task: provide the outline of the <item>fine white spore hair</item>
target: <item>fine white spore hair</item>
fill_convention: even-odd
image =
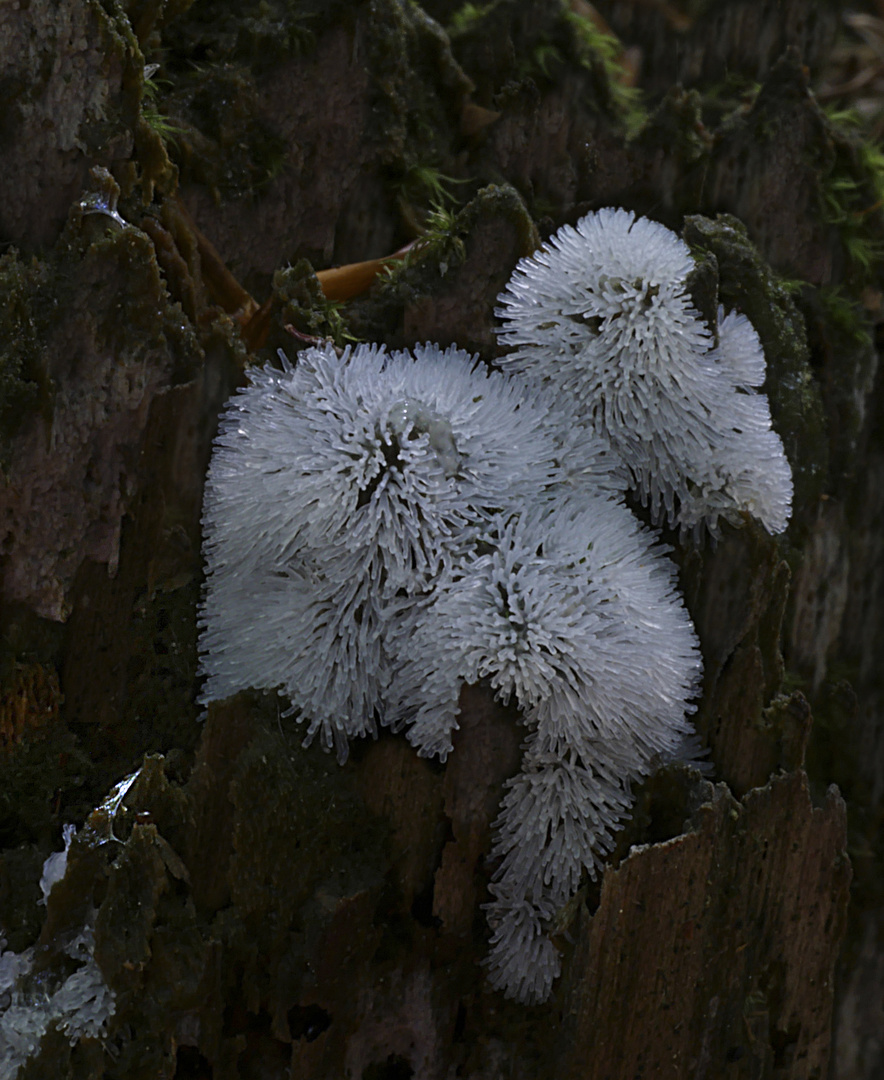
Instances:
[[[115,994],[107,985],[94,957],[94,936],[91,925],[87,925],[62,949],[76,967],[65,976],[52,972],[33,977],[37,951],[32,947],[19,954],[3,950],[6,941],[0,935],[0,1078],[13,1080],[27,1062],[38,1054],[44,1037],[52,1027],[62,1032],[73,1046],[82,1038],[97,1038],[105,1034],[108,1021],[116,1010]]]
[[[766,368],[763,351],[757,332],[745,316],[736,312],[726,313],[719,307],[717,358],[738,391],[730,400],[730,427],[720,441],[716,455],[710,455],[703,467],[697,468],[687,497],[683,497],[679,513],[679,522],[683,530],[699,534],[705,524],[713,535],[717,535],[719,518],[738,525],[740,513],[744,511],[761,521],[772,534],[784,531],[790,518],[793,492],[792,474],[780,437],[772,428],[768,398],[754,391],[764,382]]]
[[[764,488],[766,471],[791,492],[788,467],[758,388],[765,374],[756,333],[743,316],[720,313],[716,340],[691,307],[683,284],[692,264],[687,248],[663,227],[619,210],[590,216],[519,268],[503,298],[504,340],[518,346],[501,371],[490,371],[465,352],[429,344],[390,354],[381,346],[307,348],[293,364],[255,369],[224,411],[207,480],[203,512],[206,585],[199,616],[203,704],[251,687],[280,691],[311,739],[346,760],[349,739],[375,733],[378,723],[402,730],[421,755],[445,759],[452,750],[463,684],[486,683],[501,702],[513,702],[526,729],[522,772],[508,782],[494,830],[487,967],[491,984],[522,1003],[546,1000],[561,963],[551,933],[585,872],[595,876],[632,804],[632,787],[663,761],[690,758],[698,751],[690,720],[701,672],[700,652],[665,549],[620,501],[629,485],[638,488],[654,516],[696,532],[750,509],[768,524],[788,517],[788,499]],[[705,415],[724,401],[730,410],[724,422]]]
[[[778,436],[772,431],[768,399],[756,391],[764,380],[765,360],[758,336],[743,315],[720,316],[716,337],[694,308],[685,284],[694,264],[687,245],[665,226],[621,209],[608,208],[584,216],[575,227],[564,226],[535,255],[521,260],[499,302],[500,340],[513,349],[498,361],[505,370],[542,379],[564,400],[578,405],[582,421],[608,442],[629,472],[630,482],[657,524],[665,521],[686,533],[718,535],[720,518],[736,522],[744,511],[753,514],[773,534],[786,528],[792,500],[791,472]]]
[[[569,499],[553,510],[535,506],[490,523],[475,556],[439,585],[424,618],[410,631],[409,646],[390,691],[393,717],[422,755],[445,758],[451,749],[461,685],[486,680],[500,701],[516,700],[529,733],[520,774],[509,782],[495,829],[492,859],[497,860],[488,913],[492,934],[488,965],[491,984],[524,1003],[545,1000],[560,966],[557,951],[548,938],[551,921],[577,888],[584,869],[594,877],[632,803],[630,783],[648,775],[661,760],[678,756],[693,730],[688,719],[702,668],[694,629],[677,593],[674,568],[652,534],[623,506],[599,498],[579,507]]]
[[[685,717],[685,705],[697,688],[701,666],[693,629],[677,592],[674,567],[653,535],[621,504],[598,498],[587,501],[566,500],[554,508],[535,504],[490,521],[473,556],[438,584],[429,606],[408,632],[409,646],[390,691],[390,722],[407,729],[408,738],[423,756],[446,758],[457,723],[457,703],[462,685],[486,679],[500,701],[512,699],[541,725],[565,715],[570,729],[588,739],[620,737],[626,730],[643,745],[646,759],[669,752],[691,728]]]
[[[539,728],[526,741],[521,772],[507,783],[498,819],[492,857],[501,860],[489,889],[494,899],[484,906],[492,933],[486,962],[490,983],[526,1005],[545,1001],[560,970],[560,955],[549,936],[559,914],[577,889],[585,869],[595,878],[604,857],[614,849],[614,834],[628,814],[633,801],[629,781],[645,774],[637,764],[631,772],[623,770],[618,750],[613,760],[605,753],[612,748],[599,739],[593,747],[589,764],[569,744],[567,738]]]
[[[229,402],[222,419],[207,479],[203,511],[206,588],[199,621],[203,704],[247,687],[280,688],[307,727],[307,741],[317,736],[344,761],[349,738],[374,733],[377,721],[385,722],[386,689],[397,649],[396,632],[423,604],[437,583],[473,550],[484,525],[505,507],[531,499],[550,500],[553,492],[614,491],[619,481],[610,451],[592,435],[562,432],[551,417],[552,402],[540,389],[526,396],[523,385],[454,347],[443,350],[430,344],[390,354],[379,346],[359,346],[339,357],[331,346],[305,349],[295,367],[252,369],[249,383]],[[581,447],[577,465],[570,460],[573,446]]]

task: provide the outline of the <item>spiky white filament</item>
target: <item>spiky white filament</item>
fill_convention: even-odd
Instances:
[[[504,369],[542,379],[567,401],[578,403],[584,422],[608,442],[630,472],[631,483],[657,523],[666,520],[686,533],[704,526],[717,536],[719,516],[735,520],[743,510],[753,514],[773,533],[785,529],[792,497],[791,473],[779,438],[772,430],[767,398],[755,392],[764,380],[765,361],[757,335],[743,315],[720,318],[719,344],[693,307],[685,283],[694,263],[684,242],[661,224],[610,207],[585,216],[575,227],[565,226],[537,254],[520,261],[495,312],[504,321],[498,336],[514,349],[499,361]]]
[[[200,619],[204,703],[249,686],[280,689],[295,707],[310,739],[317,735],[344,760],[348,738],[373,733],[386,708],[386,689],[398,647],[397,630],[416,618],[436,584],[472,553],[487,523],[508,506],[585,490],[612,491],[618,483],[601,443],[586,434],[561,434],[550,418],[551,402],[539,391],[525,399],[522,386],[499,372],[489,371],[463,351],[427,345],[390,355],[376,346],[361,346],[339,358],[332,348],[308,348],[295,366],[252,370],[249,384],[231,400],[223,417],[207,480],[203,518],[208,579]],[[580,467],[565,464],[567,448],[580,444]]]
[[[647,759],[668,752],[691,727],[685,717],[685,703],[694,694],[701,664],[691,624],[677,593],[673,567],[654,538],[625,507],[602,498],[581,504],[569,500],[554,508],[532,506],[488,524],[474,555],[438,585],[418,624],[409,629],[409,646],[390,688],[390,717],[397,726],[407,726],[409,739],[422,755],[447,757],[455,724],[460,686],[486,679],[502,701],[512,698],[540,724],[559,722],[585,738],[637,738]]]
[[[534,506],[489,523],[475,556],[439,585],[409,637],[409,650],[397,668],[388,692],[393,722],[408,728],[408,737],[422,755],[448,756],[456,723],[461,684],[486,680],[503,702],[515,697],[530,733],[520,774],[508,783],[491,856],[500,860],[492,886],[490,976],[492,983],[522,1001],[543,1000],[558,969],[557,952],[546,938],[551,918],[576,890],[583,870],[594,876],[631,804],[630,783],[647,775],[661,759],[679,755],[692,731],[688,718],[702,668],[696,638],[676,590],[673,567],[652,535],[621,505],[600,498],[582,506],[567,500],[554,509]]]

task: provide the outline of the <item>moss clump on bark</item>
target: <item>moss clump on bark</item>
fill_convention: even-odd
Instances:
[[[685,219],[684,236],[695,257],[714,256],[718,270],[718,295],[727,310],[737,309],[747,316],[759,334],[768,364],[768,374],[765,386],[776,428],[782,439],[792,468],[795,487],[793,523],[806,525],[828,480],[827,432],[820,391],[812,372],[804,320],[786,283],[776,276],[751,242],[745,226],[733,216],[724,214],[712,219],[693,214]]]
[[[539,245],[539,235],[520,195],[511,185],[490,185],[482,189],[459,213],[437,212],[430,220],[430,229],[402,262],[391,265],[380,277],[369,294],[346,305],[342,311],[355,334],[361,339],[383,341],[397,347],[409,346],[416,341],[434,340],[443,346],[454,343],[469,351],[479,351],[488,356],[498,351],[489,316],[518,259],[533,252]]]
[[[276,332],[271,334],[265,348],[274,351],[280,347],[291,355],[303,345],[284,330],[288,324],[300,333],[308,336],[331,339],[340,347],[353,340],[338,304],[332,302],[327,299],[309,261],[304,258],[292,266],[278,270],[273,277],[272,301],[279,313],[275,324]]]

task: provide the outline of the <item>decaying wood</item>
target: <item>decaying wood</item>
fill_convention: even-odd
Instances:
[[[627,78],[610,75],[570,21],[588,5],[505,0],[456,23],[457,3],[215,5],[187,3],[109,5],[33,1],[0,14],[4,107],[0,217],[6,309],[0,352],[0,933],[16,952],[38,943],[47,970],[68,963],[59,948],[94,907],[96,953],[117,998],[105,1041],[48,1036],[30,1075],[398,1080],[684,1077],[873,1078],[883,1068],[880,829],[884,793],[881,652],[884,647],[884,463],[875,332],[882,320],[880,262],[862,276],[824,203],[828,179],[852,177],[860,201],[847,226],[880,241],[884,226],[857,143],[825,117],[811,91],[838,22],[838,4],[730,2],[710,7],[619,0],[594,7],[629,49]],[[401,736],[355,745],[345,768],[311,747],[272,696],[247,692],[200,715],[195,703],[201,488],[220,407],[252,364],[303,338],[349,333],[399,347],[429,339],[496,356],[492,306],[516,262],[562,222],[603,204],[627,205],[680,229],[703,257],[693,296],[701,309],[719,297],[751,316],[769,353],[771,402],[796,474],[795,523],[783,543],[747,522],[715,547],[676,549],[683,590],[701,641],[706,675],[696,725],[710,751],[711,777],[672,766],[638,792],[634,816],[601,883],[586,883],[559,921],[563,974],[549,1003],[529,1009],[504,1000],[483,982],[489,839],[503,784],[516,770],[523,728],[483,687],[465,689],[454,752],[445,766],[418,759]],[[421,234],[399,265],[337,309],[314,274],[350,262],[373,270]],[[69,821],[79,826],[64,880],[40,907],[39,869]],[[96,164],[110,170],[121,221],[83,209]],[[637,79],[654,111],[635,138],[627,138],[619,93]],[[143,69],[156,55],[167,65],[157,100],[169,128],[148,113]],[[112,815],[102,803],[113,783],[141,768],[125,801]],[[718,81],[724,69],[746,80],[746,101],[730,100]],[[867,334],[852,334],[832,314],[840,298]],[[462,204],[448,216],[431,213],[446,184]],[[716,214],[739,217],[746,232],[726,239]],[[240,332],[251,315],[261,334]]]

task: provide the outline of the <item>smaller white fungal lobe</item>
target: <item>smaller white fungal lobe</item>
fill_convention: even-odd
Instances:
[[[745,316],[720,311],[714,335],[694,308],[686,283],[694,264],[686,244],[662,224],[611,208],[586,215],[575,227],[563,226],[540,251],[519,263],[505,291],[499,296],[500,339],[513,350],[498,361],[502,369],[541,379],[598,436],[605,440],[628,471],[629,481],[656,523],[666,522],[698,537],[704,528],[717,537],[721,518],[737,524],[743,511],[751,512],[772,534],[785,530],[791,510],[792,476],[779,436],[772,429],[768,398],[757,392],[764,380],[765,360],[758,336]]]

